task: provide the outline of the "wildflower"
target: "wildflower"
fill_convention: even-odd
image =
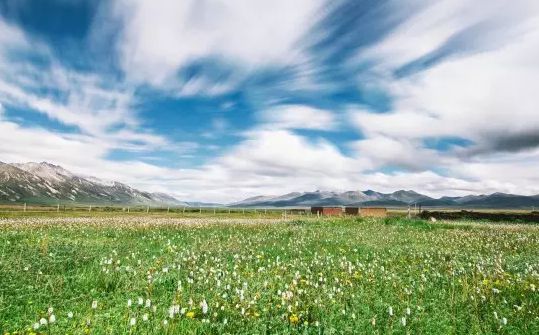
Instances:
[[[374,316],[371,320],[371,324],[374,328],[376,325],[376,320]]]
[[[401,324],[404,326],[406,326],[406,317],[402,317],[401,320]]]
[[[200,304],[202,311],[203,314],[207,314],[208,310],[208,305],[205,299],[200,303],[202,304]]]
[[[54,314],[51,314],[49,318],[49,323],[51,323],[51,324],[55,322],[56,320],[56,318]]]
[[[164,319],[166,320],[163,320],[163,324],[164,326],[168,325],[168,320]]]
[[[47,311],[50,316],[52,314],[54,310],[53,307],[49,307]]]
[[[195,315],[194,311],[190,311],[185,314],[186,316],[187,317],[192,319],[192,317],[193,319]]]
[[[73,312],[68,312],[67,317],[71,319],[72,317],[73,319]]]
[[[145,300],[141,297],[139,297],[138,300],[138,305],[143,305],[144,301]]]
[[[136,324],[136,319],[135,318],[131,318],[130,321],[130,326],[135,326]]]
[[[145,313],[142,318],[144,322],[145,321],[148,321],[149,318],[147,313]]]
[[[293,315],[290,315],[289,319],[291,324],[295,324],[294,325],[298,323],[299,321],[299,317],[295,314],[291,314]]]
[[[127,307],[131,307],[132,305],[132,300],[130,299],[128,299],[127,303]]]
[[[41,323],[38,322],[34,323],[33,328],[34,330],[38,330],[40,326],[40,324]]]
[[[147,308],[151,307],[151,301],[150,299],[146,299],[145,306]]]
[[[91,308],[94,309],[98,308],[97,307],[97,300],[93,300]]]
[[[393,308],[390,306],[389,305],[388,312],[389,316],[393,316]]]
[[[504,326],[507,325],[507,318],[503,317],[501,323],[502,321],[502,323]]]
[[[42,317],[39,321],[40,325],[47,325],[48,321],[47,323],[47,319],[43,318]]]
[[[411,310],[408,306],[406,309],[406,314],[409,315],[411,314]]]

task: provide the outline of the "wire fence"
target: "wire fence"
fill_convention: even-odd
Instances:
[[[312,216],[310,208],[254,208],[224,207],[182,206],[170,206],[166,207],[160,206],[128,206],[106,205],[36,205],[18,204],[16,205],[0,205],[0,213],[6,214],[25,213],[32,214],[30,213],[68,214],[101,213],[136,214],[175,214],[196,215],[194,214],[206,215],[210,214],[215,215],[251,215],[283,216]]]

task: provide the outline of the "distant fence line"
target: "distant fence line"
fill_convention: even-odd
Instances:
[[[32,205],[23,204],[19,205],[0,205],[0,213],[9,213],[22,212],[31,213],[78,212],[100,212],[133,213],[195,213],[206,214],[210,213],[217,214],[262,214],[301,215],[311,215],[309,208],[246,208],[230,207],[176,206],[163,207],[161,206],[132,206],[100,205],[48,205]]]

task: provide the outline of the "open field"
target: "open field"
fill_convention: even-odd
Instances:
[[[539,334],[539,225],[473,223],[464,221],[431,223],[400,218],[378,219],[339,218],[318,220],[299,216],[292,219],[266,218],[257,213],[250,217],[218,216],[182,217],[162,215],[99,215],[71,217],[52,214],[41,216],[20,213],[0,220],[0,333],[27,332],[58,334],[190,333],[235,334],[297,333],[320,334],[366,333],[383,334]]]

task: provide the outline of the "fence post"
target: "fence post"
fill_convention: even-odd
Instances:
[[[26,212],[27,205],[28,204],[24,203],[24,212]]]
[[[199,206],[199,213],[202,214],[202,208],[203,207]]]
[[[91,212],[92,206],[90,204],[89,209],[88,211]]]
[[[149,206],[147,206],[147,211],[145,212],[149,213]]]
[[[170,207],[167,207],[167,213],[171,212],[170,211]]]

